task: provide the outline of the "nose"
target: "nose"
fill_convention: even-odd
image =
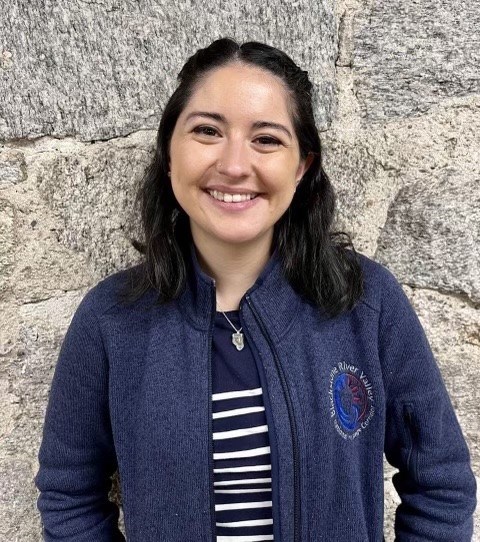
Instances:
[[[251,171],[251,165],[249,151],[245,142],[239,138],[227,140],[223,144],[217,160],[216,168],[219,173],[233,179],[248,176]]]

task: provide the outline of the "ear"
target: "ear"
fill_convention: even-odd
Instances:
[[[306,158],[300,162],[299,166],[297,170],[296,181],[299,182],[307,171],[312,163],[312,162],[314,158],[314,153],[310,152],[309,152]]]

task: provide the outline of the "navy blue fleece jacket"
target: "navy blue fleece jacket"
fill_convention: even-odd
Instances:
[[[240,315],[243,330],[258,359],[272,444],[272,500],[276,542],[381,542],[383,537],[383,453],[398,470],[393,482],[401,498],[395,521],[397,542],[470,542],[476,485],[469,463],[469,454],[448,395],[421,324],[397,280],[382,265],[362,256],[366,292],[352,311],[332,319],[296,294],[284,277],[275,253],[258,279],[241,300]],[[112,472],[119,469],[127,540],[131,542],[212,542],[215,528],[212,463],[211,416],[211,343],[215,304],[215,282],[200,270],[193,249],[187,287],[178,300],[157,307],[153,290],[131,306],[121,304],[116,293],[130,273],[123,270],[104,279],[85,295],[73,318],[62,345],[50,393],[36,479],[45,541],[102,542],[124,540],[117,526],[118,510],[107,498]]]

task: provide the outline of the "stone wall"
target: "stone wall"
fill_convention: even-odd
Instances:
[[[480,179],[478,149],[480,144],[479,10],[466,0],[403,2],[396,0],[342,0],[249,2],[181,0],[173,4],[164,0],[73,0],[66,2],[15,0],[3,3],[0,25],[0,541],[32,542],[41,540],[33,480],[48,391],[60,345],[72,314],[86,291],[102,277],[139,260],[129,240],[139,235],[134,193],[151,156],[162,105],[175,86],[175,76],[188,55],[218,36],[229,35],[243,41],[252,39],[271,43],[287,51],[315,80],[316,114],[323,144],[325,167],[336,187],[339,199],[338,227],[352,233],[357,249],[387,265],[401,281],[423,324],[436,355],[472,453],[474,469],[479,473],[480,458],[478,396],[476,381],[480,364],[480,278],[479,267]],[[398,500],[390,481],[392,470],[386,467],[386,539],[392,541],[393,510]]]

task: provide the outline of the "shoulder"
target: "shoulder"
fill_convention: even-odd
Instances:
[[[94,285],[87,290],[79,306],[79,310],[89,310],[99,317],[110,311],[122,311],[130,307],[130,309],[137,307],[145,303],[145,299],[152,296],[145,295],[134,303],[126,304],[123,295],[128,288],[135,283],[143,267],[144,263],[140,263],[122,270],[117,271],[108,275],[100,280]]]
[[[386,304],[395,303],[405,299],[406,297],[400,282],[387,266],[357,251],[358,261],[362,270],[363,280],[363,294],[359,301],[379,313],[384,309]]]

